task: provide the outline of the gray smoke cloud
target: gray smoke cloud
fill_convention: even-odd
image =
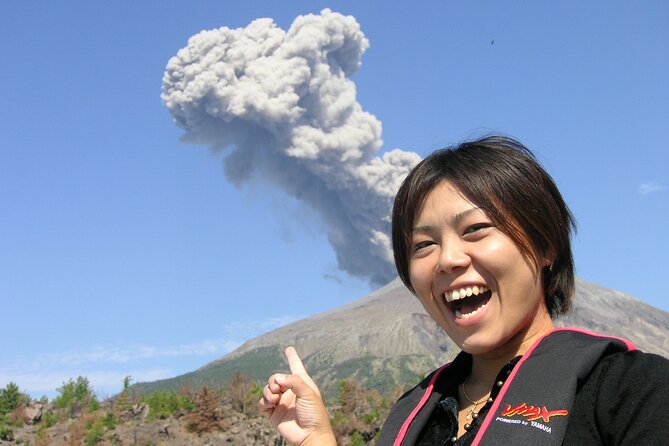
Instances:
[[[369,44],[355,18],[324,9],[319,15],[298,16],[288,31],[281,30],[270,18],[257,19],[244,28],[230,29],[226,27],[202,32],[190,38],[187,45],[169,60],[163,79],[161,98],[179,126],[185,130],[182,140],[224,151],[224,172],[228,180],[239,187],[246,182],[261,181],[274,185],[316,211],[325,224],[329,241],[336,253],[339,268],[355,276],[367,278],[374,284],[385,284],[395,276],[390,239],[390,211],[393,197],[407,173],[421,159],[417,154],[397,149],[378,155],[381,144],[381,123],[357,102],[355,85],[349,78],[361,66],[361,59]]]

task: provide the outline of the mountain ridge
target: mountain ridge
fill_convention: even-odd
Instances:
[[[232,352],[194,371],[170,379],[135,385],[143,392],[168,389],[176,390],[188,381],[195,386],[222,386],[234,373],[241,372],[261,382],[274,372],[287,370],[282,353],[284,346],[292,345],[296,347],[314,379],[326,393],[331,392],[336,383],[344,379],[357,379],[367,386],[384,390],[398,386],[406,388],[438,366],[451,360],[459,349],[425,312],[420,303],[404,286],[398,278],[385,286],[360,299],[343,306],[299,320],[249,340]],[[606,288],[578,279],[572,311],[556,321],[555,326],[573,326],[608,335],[627,338],[644,351],[669,356],[669,313],[646,304],[624,293]]]

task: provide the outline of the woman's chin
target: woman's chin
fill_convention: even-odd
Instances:
[[[461,334],[457,337],[451,336],[451,338],[458,346],[463,351],[474,356],[484,356],[497,353],[504,349],[506,343],[504,337],[498,334],[489,331],[485,332],[477,332],[466,335]]]
[[[474,344],[472,345],[468,344],[464,344],[461,346],[461,350],[473,356],[485,356],[498,350],[496,346]]]

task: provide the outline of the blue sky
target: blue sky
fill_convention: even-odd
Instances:
[[[360,106],[383,123],[383,152],[396,148],[420,154],[492,131],[515,136],[532,148],[557,181],[580,226],[574,245],[578,277],[628,293],[667,312],[669,303],[661,288],[669,245],[669,185],[667,140],[669,91],[668,3],[659,1],[472,2],[379,3],[348,1],[227,2],[223,1],[72,2],[3,2],[0,9],[1,98],[2,144],[0,150],[0,296],[4,333],[0,341],[0,387],[12,380],[34,396],[50,394],[67,379],[86,375],[103,397],[119,389],[126,374],[142,381],[174,376],[194,369],[229,352],[245,340],[296,319],[340,306],[369,293],[375,286],[341,271],[318,212],[264,183],[230,184],[223,172],[221,155],[202,146],[179,142],[183,133],[160,100],[162,78],[168,60],[202,29],[246,27],[254,18],[270,17],[285,30],[299,14],[318,13],[325,7],[356,18],[370,45],[353,77]]]

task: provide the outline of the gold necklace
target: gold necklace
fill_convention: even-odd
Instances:
[[[476,412],[477,406],[482,403],[488,399],[489,393],[487,394],[481,399],[477,401],[472,400],[468,395],[466,391],[466,385],[471,375],[465,379],[462,385],[463,394],[467,400],[472,406],[468,411],[466,417],[467,420],[472,420]]]

